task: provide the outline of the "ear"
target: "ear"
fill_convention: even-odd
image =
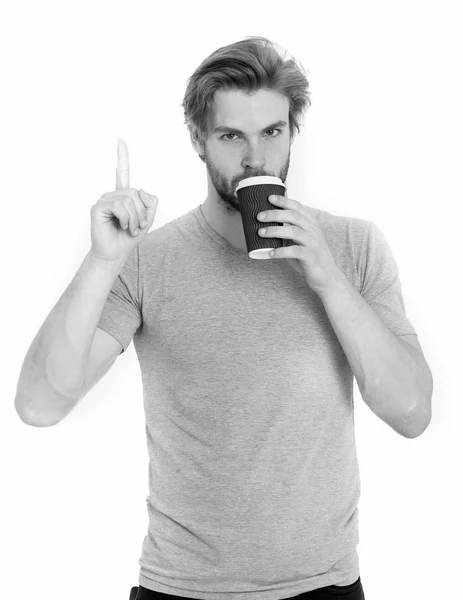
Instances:
[[[192,145],[194,149],[198,154],[199,155],[204,155],[204,145],[200,143],[195,132],[194,131],[190,129],[190,138]]]

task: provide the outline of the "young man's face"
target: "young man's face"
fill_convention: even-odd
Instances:
[[[290,140],[289,129],[289,100],[276,92],[262,89],[251,95],[238,91],[219,91],[214,95],[215,107],[212,131],[209,136],[204,147],[192,141],[199,154],[204,154],[208,173],[208,196],[222,206],[230,216],[240,212],[239,202],[235,190],[238,183],[248,177],[265,175],[278,177],[285,183],[290,163],[290,148],[294,138]],[[275,123],[280,121],[285,121],[285,125]],[[241,133],[231,131],[231,129],[241,130]],[[226,129],[216,131],[219,126]]]

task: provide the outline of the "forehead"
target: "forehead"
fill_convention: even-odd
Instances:
[[[289,110],[289,101],[286,97],[279,93],[271,90],[264,90],[262,89],[250,94],[240,90],[219,90],[215,93],[214,100],[214,126],[218,126],[225,125],[246,128],[246,123],[250,129],[260,123],[265,123],[287,118]]]

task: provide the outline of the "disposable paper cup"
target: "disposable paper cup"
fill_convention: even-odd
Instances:
[[[268,210],[282,209],[269,202],[268,198],[272,195],[286,196],[286,187],[280,178],[269,176],[258,176],[244,179],[240,182],[236,188],[236,193],[238,197],[245,238],[249,257],[255,259],[269,259],[269,253],[272,249],[282,247],[284,242],[283,238],[277,238],[263,237],[258,234],[258,230],[263,227],[278,226],[287,225],[280,222],[259,221],[257,218],[258,213]]]

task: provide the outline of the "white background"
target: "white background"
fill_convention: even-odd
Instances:
[[[74,276],[90,247],[90,209],[102,194],[115,188],[117,138],[127,141],[131,167],[131,186],[158,195],[159,205],[153,228],[159,227],[201,204],[207,195],[206,168],[192,149],[181,106],[188,78],[204,58],[218,48],[252,35],[265,36],[281,45],[308,70],[312,103],[293,148],[288,181],[289,197],[330,212],[374,221],[384,232],[398,263],[407,314],[416,330],[434,378],[433,421],[421,438],[406,440],[371,413],[354,385],[357,447],[361,473],[359,567],[367,600],[429,600],[460,597],[462,548],[461,485],[462,430],[461,345],[461,224],[463,136],[462,27],[458,2],[238,2],[57,2],[12,2],[2,8],[0,46],[2,59],[1,130],[2,225],[1,246],[3,341],[0,448],[2,460],[1,529],[1,596],[10,600],[33,598],[52,600],[128,600],[131,587],[138,584],[138,561],[147,527],[148,468],[140,371],[133,343],[105,377],[57,427],[33,428],[21,422],[14,409],[16,385],[24,356],[37,331]]]

